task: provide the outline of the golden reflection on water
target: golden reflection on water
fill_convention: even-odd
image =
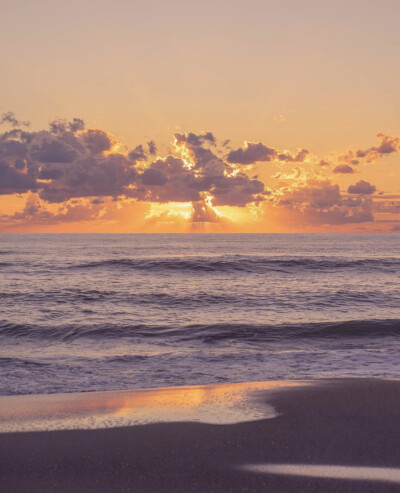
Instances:
[[[276,417],[276,412],[267,402],[269,391],[307,384],[300,381],[272,381],[262,382],[152,389],[128,391],[94,392],[87,393],[0,397],[0,431],[12,431],[58,429],[98,428],[178,421],[196,421],[217,424],[227,424]]]

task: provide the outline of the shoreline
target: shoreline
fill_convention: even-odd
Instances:
[[[222,393],[223,386],[199,386],[203,391],[212,389],[217,398],[198,399],[197,406],[189,407],[189,415],[195,408],[206,410],[196,423],[189,419],[97,429],[11,432],[0,434],[0,490],[10,492],[107,492],[112,491],[153,492],[240,492],[320,492],[390,492],[400,491],[400,380],[340,378],[320,380],[281,382],[274,387],[269,383],[230,384]],[[231,413],[231,421],[212,424],[203,422],[210,408],[222,415],[224,409],[236,410],[238,405],[242,414],[257,419],[237,420],[238,414]],[[194,387],[132,391],[131,394],[170,394],[168,410],[185,408],[185,401],[174,401],[173,393],[187,392]],[[39,396],[0,397],[23,402],[28,413],[27,402]],[[257,417],[251,410],[259,409],[263,405],[267,415]],[[155,404],[143,406],[144,414]],[[78,397],[94,393],[73,395],[72,401]],[[211,401],[211,407],[203,406]],[[235,386],[241,386],[236,393]]]
[[[101,429],[169,422],[199,422],[209,424],[235,424],[243,422],[274,418],[277,413],[268,400],[274,393],[288,389],[313,385],[312,381],[297,380],[271,381],[167,387],[127,390],[50,394],[0,396],[0,433],[13,432]]]

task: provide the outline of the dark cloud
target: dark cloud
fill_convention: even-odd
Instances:
[[[79,131],[84,130],[85,126],[85,124],[83,120],[78,118],[73,118],[72,122],[70,122],[69,121],[68,126],[71,132],[75,132]]]
[[[211,206],[207,204],[206,200],[200,200],[202,201],[193,202],[192,207],[193,205],[192,222],[195,223],[204,223],[209,222],[214,223],[223,222],[223,220]]]
[[[400,201],[396,200],[379,200],[374,201],[374,206],[373,208],[375,212],[390,214],[396,214],[400,213]]]
[[[263,200],[264,184],[256,179],[252,179],[244,173],[233,169],[230,164],[224,161],[207,147],[203,147],[215,142],[214,136],[209,132],[202,134],[175,134],[175,141],[181,150],[185,149],[185,156],[190,156],[190,165],[183,158],[172,156],[157,159],[148,165],[147,169],[140,175],[140,183],[129,191],[129,196],[148,201],[157,202],[200,202],[204,200],[204,195],[213,196],[212,204],[217,205],[244,206],[249,203]]]
[[[104,196],[116,197],[124,194],[125,190],[130,188],[137,178],[138,172],[129,158],[119,153],[104,155],[105,150],[110,152],[115,139],[102,130],[94,129],[84,130],[84,121],[75,118],[72,122],[61,121],[51,122],[49,129],[36,132],[28,132],[17,129],[0,134],[0,158],[2,162],[2,182],[0,186],[3,193],[19,193],[23,191],[38,190],[40,198],[49,202],[60,203],[72,198]]]
[[[252,164],[263,161],[264,162],[271,161],[276,158],[277,153],[275,149],[268,147],[261,143],[256,143],[246,142],[244,148],[239,148],[230,152],[227,157],[227,162],[247,165]]]
[[[216,140],[214,136],[211,132],[205,132],[201,134],[197,134],[190,132],[188,133],[175,133],[174,136],[177,144],[180,145],[184,143],[190,146],[202,146],[207,143],[212,145],[216,144]]]
[[[191,156],[194,167],[190,172],[190,178],[186,183],[187,187],[199,195],[206,192],[214,197],[213,201],[213,205],[245,206],[247,204],[253,202],[263,201],[264,184],[260,181],[256,179],[252,179],[246,174],[237,170],[209,149],[202,146],[206,142],[216,142],[214,137],[209,131],[208,133],[199,135],[193,134],[180,134],[179,141],[180,144],[184,143]]]
[[[59,119],[54,121],[49,124],[49,128],[51,133],[58,134],[68,132],[74,133],[79,131],[84,130],[85,126],[84,121],[78,118],[74,118],[70,123],[66,120]]]
[[[153,186],[161,186],[165,185],[168,180],[168,177],[161,170],[154,168],[151,168],[147,169],[142,173],[140,177],[143,184]]]
[[[10,216],[3,216],[3,220],[19,224],[28,222],[31,224],[49,224],[66,223],[84,221],[91,221],[101,218],[102,206],[103,202],[100,200],[94,200],[89,204],[84,204],[77,202],[72,202],[59,207],[58,211],[52,212],[48,211],[43,203],[37,194],[30,194],[27,199],[26,204],[23,210]]]
[[[0,124],[8,124],[14,127],[21,126],[29,126],[31,122],[27,121],[21,121],[17,119],[15,113],[10,111],[9,112],[3,113],[0,117]]]
[[[105,151],[110,150],[113,144],[113,140],[110,135],[103,131],[98,129],[89,129],[84,132],[81,135],[87,146],[90,151],[94,154],[99,154]]]
[[[400,152],[400,137],[394,137],[387,135],[383,133],[378,133],[377,137],[380,141],[379,145],[370,147],[365,149],[361,149],[354,151],[350,151],[346,154],[339,156],[339,160],[351,164],[356,165],[362,160],[369,163],[378,160],[384,156],[394,153]]]
[[[21,171],[21,170],[25,169],[27,163],[20,159],[17,159],[14,164],[14,166],[16,169]]]
[[[351,194],[363,194],[367,195],[372,194],[376,191],[376,187],[368,182],[364,181],[365,180],[360,180],[360,181],[353,185],[349,185],[347,192]]]
[[[278,159],[279,161],[290,162],[304,162],[304,161],[309,154],[309,151],[305,149],[300,149],[302,150],[298,151],[296,155],[292,155],[288,153],[284,153],[278,154]]]
[[[157,151],[156,143],[152,140],[151,140],[147,143],[148,147],[148,151],[150,155],[156,155]]]
[[[36,221],[59,221],[98,218],[103,206],[122,207],[121,199],[130,199],[142,208],[146,202],[191,202],[193,206],[192,222],[220,222],[221,218],[212,206],[244,206],[268,201],[273,206],[289,213],[300,221],[307,221],[311,224],[340,224],[373,220],[371,195],[376,188],[366,182],[359,182],[349,188],[350,196],[342,196],[338,186],[326,181],[311,180],[299,182],[305,174],[294,176],[296,184],[281,189],[277,192],[265,188],[263,181],[246,173],[245,169],[236,165],[275,160],[291,163],[305,161],[309,151],[302,149],[295,154],[277,151],[262,144],[247,143],[244,147],[229,153],[227,159],[220,156],[216,139],[211,132],[175,134],[175,154],[157,158],[155,143],[151,141],[123,154],[115,150],[119,147],[114,137],[100,129],[86,129],[83,120],[74,119],[70,122],[61,119],[51,123],[49,129],[32,132],[15,128],[0,134],[0,194],[7,194],[33,192],[34,197],[15,220],[22,221],[34,216]],[[347,163],[342,163],[333,171],[345,173],[347,168],[354,171]],[[389,153],[389,143],[384,147]]]
[[[26,147],[25,143],[17,140],[12,139],[10,140],[6,140],[0,141],[0,158],[6,159],[7,158],[24,158],[26,155]]]
[[[336,225],[350,223],[368,222],[373,221],[373,203],[371,199],[362,196],[356,197],[343,197],[340,192],[339,186],[327,180],[322,181],[313,179],[282,189],[270,199],[274,206],[282,208],[290,213],[293,222],[318,225],[331,224]]]
[[[44,140],[41,144],[36,146],[32,146],[30,150],[30,157],[39,162],[44,163],[70,163],[74,161],[77,156],[76,150],[61,140],[57,140]]]
[[[333,169],[333,173],[340,174],[350,174],[354,173],[354,169],[350,166],[346,164],[340,164],[342,165],[338,165]]]
[[[39,188],[35,178],[32,174],[24,172],[19,167],[4,161],[0,161],[0,194],[3,195],[17,193],[23,193]]]
[[[64,166],[56,168],[60,171],[59,176],[44,185],[40,193],[40,197],[49,202],[63,202],[71,198],[105,196],[117,197],[129,192],[129,186],[135,182],[138,176],[138,173],[127,159],[122,155],[116,154],[112,154],[108,156],[99,158],[91,156],[77,160],[69,167]]]
[[[258,162],[267,162],[277,160],[287,162],[303,162],[309,153],[306,149],[301,149],[297,154],[293,155],[289,153],[282,153],[275,149],[268,147],[261,143],[246,142],[244,147],[233,150],[228,154],[227,159],[228,163],[233,163],[245,165],[249,165]]]
[[[1,182],[1,193],[18,193],[37,190],[40,200],[50,203],[61,204],[73,199],[110,197],[115,200],[123,197],[134,198],[140,201],[165,202],[200,202],[211,196],[213,205],[244,206],[249,203],[263,201],[264,186],[261,181],[235,169],[211,150],[217,141],[210,131],[201,134],[189,133],[175,134],[178,155],[149,160],[156,150],[153,140],[148,143],[148,153],[141,144],[125,155],[113,151],[116,139],[100,129],[85,129],[83,120],[75,119],[71,122],[60,120],[51,123],[49,129],[36,132],[26,132],[16,129],[0,135]],[[147,163],[143,170],[143,162]]]
[[[39,172],[38,177],[41,180],[54,180],[59,179],[61,178],[63,174],[63,170],[61,169],[54,168],[52,169],[47,167],[43,167]]]
[[[169,155],[166,159],[158,159],[152,163],[140,176],[141,182],[143,186],[139,184],[130,191],[130,196],[137,198],[140,200],[165,203],[166,202],[191,202],[200,200],[201,196],[200,192],[208,190],[210,186],[209,184],[201,185],[201,177],[194,175],[193,171],[188,168],[183,160]]]
[[[147,156],[144,150],[144,149],[143,145],[139,145],[129,153],[129,159],[134,162],[139,161],[143,161],[147,160]]]
[[[134,148],[129,154],[129,159],[133,162],[142,161],[146,161],[151,157],[155,156],[157,152],[157,148],[155,143],[152,139],[151,141],[147,142],[147,149],[148,149],[147,153],[143,145],[139,145]]]

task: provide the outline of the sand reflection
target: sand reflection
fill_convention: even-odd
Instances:
[[[267,402],[269,392],[292,386],[306,385],[305,382],[295,381],[264,382],[165,388],[129,391],[100,392],[27,396],[0,397],[0,432],[13,431],[102,428],[176,421],[194,421],[215,424],[228,424],[276,417],[276,412]]]

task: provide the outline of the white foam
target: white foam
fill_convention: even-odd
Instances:
[[[250,472],[280,475],[300,476],[309,477],[333,479],[361,480],[368,481],[383,481],[396,483],[400,483],[400,468],[365,467],[359,466],[320,465],[294,464],[251,464],[240,467]]]
[[[265,392],[291,386],[305,385],[303,381],[293,382],[259,382],[253,383],[182,387],[127,391],[96,392],[71,394],[61,394],[0,397],[0,432],[56,430],[67,429],[91,429],[138,425],[160,422],[184,422],[190,421],[221,425],[272,418],[278,415],[273,407],[265,402]],[[263,391],[263,398],[258,394]]]

